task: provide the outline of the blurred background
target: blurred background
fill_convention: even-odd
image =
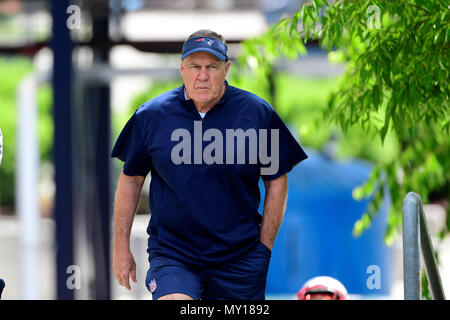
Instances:
[[[113,144],[123,126],[136,109],[147,100],[182,84],[178,68],[183,41],[195,30],[207,28],[222,34],[227,41],[232,64],[228,80],[230,84],[254,92],[270,102],[295,135],[310,157],[295,168],[289,176],[290,187],[286,215],[274,248],[267,283],[267,299],[294,299],[296,293],[307,280],[316,276],[331,276],[341,281],[354,299],[403,299],[402,247],[400,235],[387,244],[385,238],[391,201],[390,189],[381,180],[382,202],[368,229],[357,237],[354,232],[355,225],[369,206],[371,199],[355,200],[353,191],[369,178],[374,165],[395,159],[401,150],[398,140],[389,131],[383,144],[358,127],[351,128],[344,134],[339,127],[321,121],[330,94],[337,87],[346,65],[335,63],[316,41],[307,42],[305,53],[290,59],[282,58],[275,62],[269,74],[263,77],[238,63],[244,41],[263,35],[269,26],[298,9],[301,1],[239,0],[132,0],[48,1],[2,0],[0,4],[0,127],[3,134],[3,160],[0,167],[0,277],[7,283],[2,299],[152,299],[143,282],[148,268],[146,227],[151,216],[148,206],[149,175],[133,225],[131,246],[137,265],[137,282],[130,292],[117,285],[111,269],[113,197],[122,162],[109,158]],[[431,234],[435,235],[445,228],[447,203],[438,200],[425,206]],[[440,271],[445,292],[450,290],[450,241],[436,239],[435,245],[440,249]]]

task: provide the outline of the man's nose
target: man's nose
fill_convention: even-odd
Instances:
[[[208,80],[209,77],[206,67],[202,67],[199,72],[198,76],[198,80],[204,81]]]

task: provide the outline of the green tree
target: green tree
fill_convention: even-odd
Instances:
[[[2,130],[4,142],[3,159],[0,169],[0,204],[3,206],[13,207],[15,199],[15,181],[16,157],[17,115],[17,92],[18,86],[25,76],[33,72],[33,67],[32,63],[29,59],[21,57],[0,57],[0,68],[1,72],[0,81],[0,127]],[[52,98],[50,85],[46,84],[39,87],[37,91],[38,118],[38,122],[37,126],[41,161],[51,161],[51,153],[53,133],[53,123],[51,109],[51,102]]]
[[[305,44],[309,41],[318,41],[319,45],[328,51],[330,60],[345,63],[346,68],[337,88],[329,97],[328,106],[322,115],[322,123],[328,120],[339,125],[344,133],[356,127],[375,132],[379,140],[383,143],[388,133],[394,136],[400,147],[398,156],[384,162],[377,162],[372,174],[367,183],[354,190],[354,197],[358,199],[373,196],[372,205],[355,224],[354,233],[358,235],[368,228],[382,200],[382,190],[376,186],[380,184],[381,175],[385,175],[392,198],[392,204],[385,236],[386,243],[392,243],[401,225],[401,212],[403,199],[410,190],[420,194],[425,204],[434,196],[450,200],[449,183],[450,167],[449,148],[450,144],[449,85],[449,64],[450,12],[447,1],[432,0],[428,1],[411,0],[405,1],[374,0],[368,1],[335,1],[313,0],[303,2],[295,12],[271,26],[265,34],[245,42],[238,62],[255,70],[255,75],[268,76],[272,71],[274,62],[281,57],[295,58],[306,53]],[[447,204],[447,228],[440,233],[441,238],[448,234],[450,227],[450,210]]]

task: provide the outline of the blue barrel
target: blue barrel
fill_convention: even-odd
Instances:
[[[306,281],[315,276],[329,276],[337,279],[344,284],[350,294],[361,295],[375,295],[386,296],[390,294],[392,249],[384,245],[383,239],[387,223],[387,217],[390,206],[390,195],[386,192],[382,207],[368,230],[359,237],[353,237],[352,232],[354,224],[367,209],[370,200],[355,201],[352,196],[353,189],[366,181],[374,167],[366,162],[357,160],[345,161],[335,161],[313,150],[306,150],[309,158],[298,165],[289,173],[289,190],[286,213],[272,252],[272,256],[267,281],[266,294],[295,294]],[[261,180],[260,185],[262,199],[264,199],[264,186]],[[259,209],[262,214],[263,200]]]

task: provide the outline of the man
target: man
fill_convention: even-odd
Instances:
[[[147,231],[149,235],[148,250],[150,266],[146,279],[146,284],[154,299],[264,299],[266,278],[272,248],[284,214],[287,195],[287,173],[307,156],[270,105],[255,95],[229,85],[225,79],[230,67],[226,43],[221,36],[211,30],[198,30],[184,42],[180,65],[180,71],[184,84],[143,104],[130,119],[119,136],[112,154],[126,163],[119,179],[115,202],[113,270],[119,284],[130,289],[129,277],[136,283],[135,263],[129,245],[131,226],[145,176],[151,171],[150,200],[151,219]],[[260,196],[258,182],[262,176],[266,190],[262,218],[258,211]]]

